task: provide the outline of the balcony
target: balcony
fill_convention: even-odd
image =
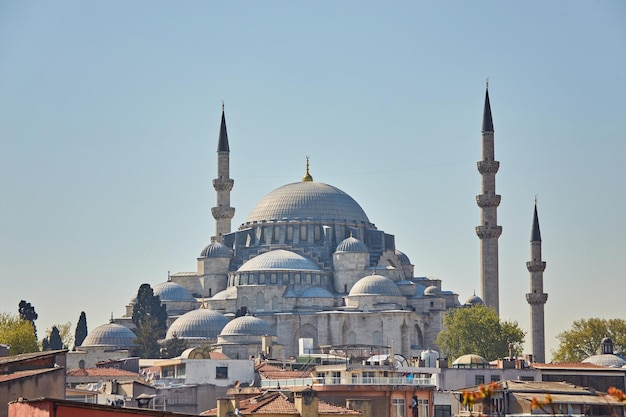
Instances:
[[[314,384],[325,385],[366,385],[370,386],[375,385],[381,386],[388,385],[419,386],[435,386],[433,378],[386,377],[364,377],[354,379],[350,376],[334,377],[328,376],[320,378],[302,378],[292,379],[270,380],[261,380],[261,388],[293,387],[310,386]]]

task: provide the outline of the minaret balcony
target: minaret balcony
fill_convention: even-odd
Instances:
[[[235,212],[235,208],[233,207],[212,207],[211,210],[214,219],[232,219],[234,216]]]
[[[545,270],[546,266],[546,262],[542,261],[528,261],[530,262],[526,262],[526,266],[529,272],[542,272]]]
[[[234,179],[228,179],[218,178],[220,179],[215,179],[211,182],[213,182],[213,186],[216,191],[231,191],[233,187],[234,183]]]
[[[532,305],[543,304],[547,303],[548,294],[544,293],[527,293],[526,296],[527,302]]]
[[[478,170],[481,174],[494,174],[498,172],[499,168],[499,161],[496,161],[485,160],[477,162],[477,166]]]
[[[495,238],[499,238],[502,232],[502,227],[500,226],[477,226],[476,228],[476,232],[477,236],[481,239]]]
[[[496,194],[482,194],[476,196],[477,205],[482,208],[485,207],[495,207],[499,206],[501,200],[501,196]]]

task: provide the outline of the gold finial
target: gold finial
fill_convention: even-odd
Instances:
[[[302,180],[304,182],[311,182],[313,181],[313,177],[310,175],[309,170],[309,160],[310,158],[308,154],[306,157],[306,173]]]

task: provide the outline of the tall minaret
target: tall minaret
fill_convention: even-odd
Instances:
[[[223,236],[231,231],[231,221],[234,216],[235,208],[230,207],[230,194],[235,181],[229,178],[229,147],[224,110],[224,104],[222,104],[222,114],[217,153],[217,178],[213,180],[213,186],[216,191],[217,197],[217,206],[211,209],[212,214],[216,221],[216,235],[211,239],[222,243]]]
[[[501,196],[496,194],[495,187],[495,175],[499,168],[499,162],[494,160],[494,133],[487,83],[482,128],[482,160],[477,163],[478,170],[482,177],[482,194],[476,197],[481,213],[481,224],[475,228],[480,241],[481,284],[482,298],[486,306],[492,307],[499,313],[498,241],[502,231],[502,227],[497,225],[497,208],[500,203]]]
[[[531,278],[530,287],[531,292],[526,294],[526,298],[531,308],[531,334],[533,361],[540,363],[545,363],[545,341],[544,318],[544,305],[548,299],[548,294],[543,292],[543,273],[546,267],[546,262],[542,261],[541,247],[542,247],[540,230],[537,211],[537,205],[535,200],[534,214],[531,235],[531,261],[526,263]]]

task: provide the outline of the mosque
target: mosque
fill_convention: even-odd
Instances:
[[[435,339],[442,329],[445,310],[462,306],[456,293],[442,289],[441,281],[435,278],[414,276],[414,266],[407,255],[396,247],[394,235],[377,228],[360,205],[347,193],[331,185],[315,181],[310,171],[308,156],[302,180],[272,190],[252,208],[243,224],[233,231],[230,224],[236,210],[231,205],[230,194],[235,182],[230,177],[230,151],[223,107],[217,149],[217,177],[213,182],[218,204],[211,211],[216,223],[215,234],[197,258],[197,269],[192,272],[180,272],[169,275],[167,282],[154,286],[154,292],[166,304],[170,326],[167,336],[183,338],[197,346],[209,343],[232,358],[246,358],[261,352],[277,357],[298,356],[300,339],[306,339],[313,347],[355,345],[389,348],[405,357],[415,357],[428,348],[436,348]],[[475,230],[481,241],[481,281],[483,298],[473,295],[465,304],[484,303],[498,310],[497,241],[502,229],[497,224],[496,209],[501,199],[495,192],[495,174],[500,164],[493,159],[493,125],[487,90],[483,119],[483,160],[477,164],[483,179],[483,194],[476,198],[481,211],[481,224]],[[120,322],[128,324],[134,302],[132,298]],[[541,337],[543,326],[535,332]],[[542,292],[542,287],[538,286],[533,292]]]

